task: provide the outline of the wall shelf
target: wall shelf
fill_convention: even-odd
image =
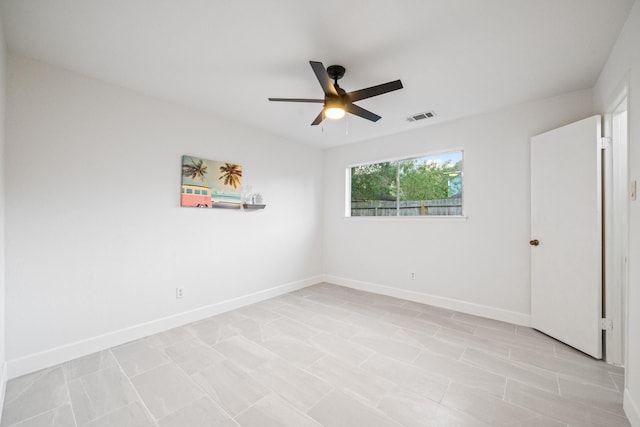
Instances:
[[[264,209],[266,206],[266,204],[251,204],[243,203],[243,209],[248,210],[255,210]]]

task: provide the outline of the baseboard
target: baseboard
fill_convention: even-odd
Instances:
[[[625,388],[624,392],[623,409],[632,427],[640,427],[640,405],[637,404],[632,397],[627,388]]]
[[[203,319],[218,314],[239,308],[322,282],[325,276],[315,276],[306,279],[281,285],[268,289],[173,315],[129,327],[98,336],[68,344],[44,351],[8,361],[5,365],[5,378],[10,379],[81,357],[115,346]]]
[[[324,281],[338,285],[379,294],[390,296],[449,309],[465,313],[524,326],[530,326],[530,315],[489,306],[469,302],[450,298],[443,297],[396,288],[373,283],[338,277],[330,275],[324,275]]]

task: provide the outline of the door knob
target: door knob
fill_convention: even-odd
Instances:
[[[540,240],[535,239],[534,240],[530,240],[529,244],[532,246],[538,246],[540,242],[538,241]]]

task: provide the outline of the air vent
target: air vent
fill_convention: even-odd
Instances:
[[[408,116],[407,121],[411,122],[432,118],[436,116],[436,115],[434,111],[430,111]]]

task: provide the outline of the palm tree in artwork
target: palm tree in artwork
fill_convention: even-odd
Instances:
[[[182,175],[189,178],[194,179],[199,178],[203,182],[204,182],[208,167],[203,164],[202,158],[197,161],[195,159],[191,159],[191,164],[182,164]]]
[[[232,186],[236,188],[241,184],[242,170],[240,166],[235,164],[226,163],[219,168],[221,175],[218,179],[224,179],[224,185],[228,185]]]

